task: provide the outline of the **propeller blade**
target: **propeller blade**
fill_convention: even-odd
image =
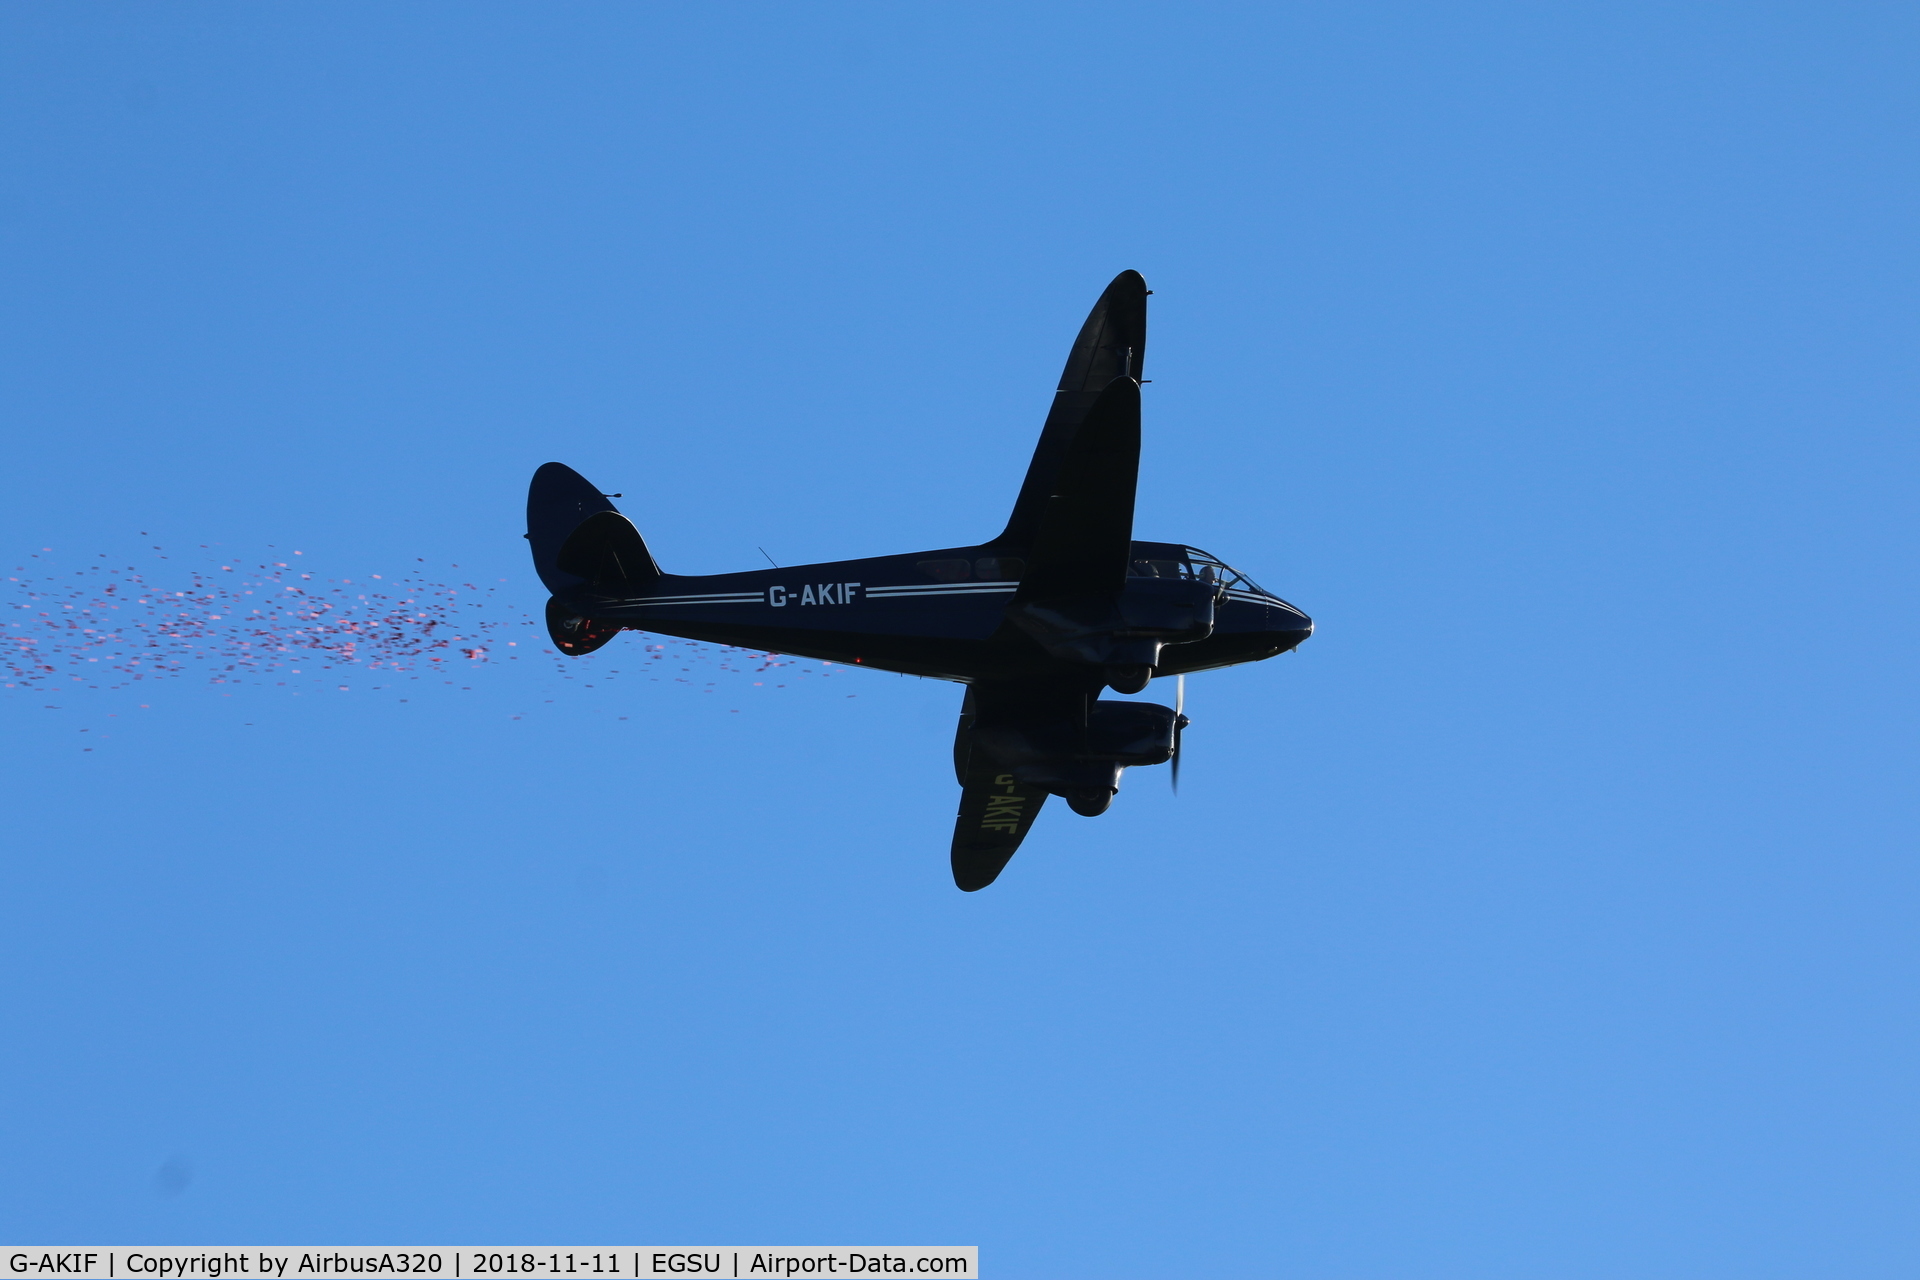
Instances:
[[[1189,722],[1184,714],[1185,682],[1185,673],[1176,676],[1176,687],[1175,724],[1172,754],[1170,760],[1170,780],[1173,792],[1177,796],[1179,785],[1182,738],[1182,731]]]

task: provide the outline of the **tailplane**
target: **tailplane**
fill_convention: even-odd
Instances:
[[[663,576],[637,529],[598,488],[563,463],[547,463],[537,470],[530,485],[527,510],[528,534],[536,571],[549,590],[565,597],[583,593],[604,596],[630,595]]]
[[[545,609],[549,633],[560,652],[578,657],[605,644],[622,629],[621,623],[593,618],[593,603],[632,597],[663,576],[637,529],[596,486],[563,464],[548,463],[537,469],[529,489],[527,513],[529,541],[536,571],[553,595]]]

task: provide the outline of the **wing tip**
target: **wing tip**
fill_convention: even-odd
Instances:
[[[1006,865],[1005,860],[990,869],[976,865],[967,865],[955,858],[952,869],[954,884],[962,892],[975,893],[994,883]]]

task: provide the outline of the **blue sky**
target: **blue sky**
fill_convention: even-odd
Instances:
[[[1916,15],[1897,5],[420,5],[14,5],[0,11],[6,563],[289,549],[342,578],[456,564],[529,611],[543,602],[518,533],[526,477],[555,458],[616,490],[668,570],[701,573],[973,542],[1001,527],[1074,330],[1107,279],[1133,267],[1155,288],[1138,533],[1212,549],[1317,618],[1299,655],[1192,680],[1183,794],[1141,769],[1099,820],[1050,809],[999,884],[964,896],[947,879],[956,688],[862,671],[770,689],[705,663],[695,684],[633,682],[639,636],[556,673],[502,662],[422,693],[172,682],[144,695],[0,696],[10,835],[0,856],[0,1237],[85,1243],[978,1243],[994,1276],[1880,1276],[1916,1267],[1914,561]]]

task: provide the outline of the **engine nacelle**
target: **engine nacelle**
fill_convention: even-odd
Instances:
[[[1085,753],[1091,757],[1110,760],[1123,766],[1144,766],[1164,763],[1172,756],[1176,717],[1174,709],[1158,704],[1128,701],[1102,700],[1094,703],[1088,718]]]
[[[1007,618],[1041,644],[1054,657],[1103,667],[1113,688],[1128,694],[1143,689],[1159,664],[1162,646],[1204,640],[1212,633],[1219,588],[1214,583],[1174,579],[1132,578],[1118,597],[1022,601],[1009,606]]]
[[[1124,767],[1164,763],[1171,757],[1176,715],[1172,708],[1146,702],[1099,700],[1091,705],[1084,725],[1068,719],[1027,720],[1000,724],[975,724],[971,731],[972,743],[1011,767],[1072,762],[1106,762]]]
[[[1176,715],[1172,708],[1145,702],[1103,700],[1092,703],[1084,726],[1072,719],[1033,720],[999,724],[975,724],[966,731],[969,750],[982,750],[1005,765],[1018,781],[1063,796],[1076,811],[1089,816],[1103,811],[1118,789],[1121,774],[1125,767],[1166,763],[1173,751]]]

